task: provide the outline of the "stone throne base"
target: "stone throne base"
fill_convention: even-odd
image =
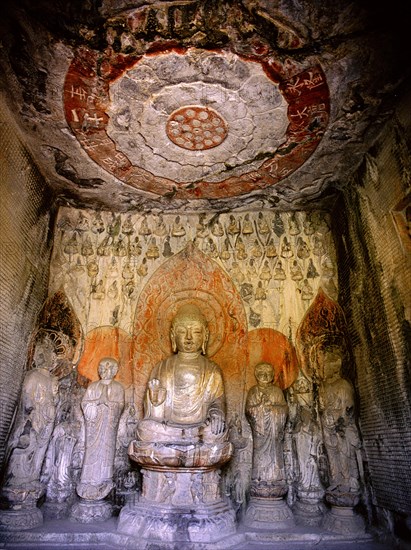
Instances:
[[[270,499],[254,497],[251,497],[246,511],[244,523],[247,528],[260,530],[259,529],[275,531],[284,530],[292,528],[295,524],[292,512],[283,497],[279,497]]]
[[[140,538],[168,542],[215,542],[236,532],[235,513],[229,504],[222,496],[220,486],[220,470],[213,468],[179,468],[174,469],[158,467],[146,467],[141,471],[143,478],[142,495],[138,503],[128,504],[121,510],[117,531]]]

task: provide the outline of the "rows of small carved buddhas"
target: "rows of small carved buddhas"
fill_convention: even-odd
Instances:
[[[63,209],[57,225],[57,236],[51,270],[54,291],[63,286],[83,326],[87,328],[111,324],[128,330],[131,325],[135,305],[142,288],[157,268],[192,241],[205,255],[214,260],[229,274],[243,301],[250,327],[284,328],[292,319],[292,325],[296,327],[320,286],[334,299],[337,293],[334,251],[328,219],[325,214],[296,212],[287,213],[253,212],[214,215],[210,214],[187,214],[183,215],[159,214],[154,215],[118,214]]]

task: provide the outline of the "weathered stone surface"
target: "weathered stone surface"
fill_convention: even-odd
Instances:
[[[390,114],[386,107],[392,91],[406,76],[393,19],[375,8],[359,6],[353,1],[342,9],[331,3],[320,12],[316,3],[306,2],[302,11],[295,2],[273,7],[265,2],[239,4],[230,2],[219,3],[209,11],[200,0],[191,2],[156,3],[121,12],[121,7],[105,7],[98,15],[94,8],[75,7],[69,2],[58,16],[52,7],[25,5],[18,13],[11,4],[3,24],[7,39],[2,54],[4,99],[16,113],[23,112],[21,124],[28,142],[52,186],[70,203],[130,210],[160,206],[163,210],[237,208],[245,203],[238,196],[244,196],[251,207],[277,206],[296,208],[323,195],[325,204],[335,188],[342,187],[379,131],[380,123]],[[214,106],[227,122],[228,136],[219,146],[197,152],[185,150],[168,139],[164,129],[171,111],[186,105]],[[60,93],[64,93],[66,113],[62,110]],[[372,122],[378,114],[378,125]]]

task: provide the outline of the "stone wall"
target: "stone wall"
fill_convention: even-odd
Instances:
[[[6,110],[0,104],[0,169],[1,190],[0,213],[1,226],[0,237],[0,274],[1,288],[0,315],[0,380],[0,464],[4,458],[4,446],[7,439],[16,404],[25,367],[29,340],[37,314],[47,293],[49,262],[51,247],[51,237],[49,231],[50,221],[52,214],[52,198],[48,195],[43,178],[35,167],[29,154],[22,146],[14,125]]]
[[[357,178],[347,189],[334,217],[338,246],[340,289],[340,302],[347,315],[356,362],[361,412],[361,427],[368,459],[373,491],[372,497],[374,505],[402,514],[411,513],[411,413],[410,400],[411,374],[410,370],[411,266],[410,260],[411,242],[410,234],[411,172],[409,149],[407,145],[407,110],[402,108],[365,159]]]

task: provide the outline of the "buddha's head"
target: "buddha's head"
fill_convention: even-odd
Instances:
[[[205,356],[209,336],[209,332],[206,319],[198,307],[193,304],[187,304],[179,308],[171,323],[170,335],[173,352],[181,351],[187,353],[194,353],[201,351]]]
[[[100,360],[98,368],[98,373],[101,380],[110,380],[114,378],[118,371],[119,365],[117,360],[111,357],[105,357]]]

